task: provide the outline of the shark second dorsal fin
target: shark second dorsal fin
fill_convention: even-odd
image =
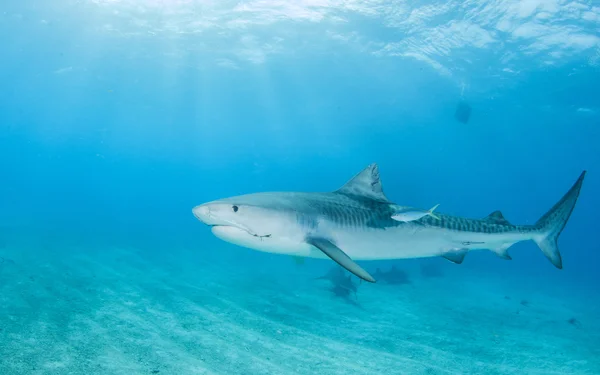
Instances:
[[[483,220],[494,223],[499,224],[507,225],[511,225],[504,217],[501,211],[494,211],[483,219]]]
[[[334,192],[348,195],[362,197],[381,202],[389,202],[383,191],[382,185],[377,164],[373,163],[368,166],[352,178],[343,186]]]

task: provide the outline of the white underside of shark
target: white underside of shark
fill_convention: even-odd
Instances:
[[[321,231],[328,233],[328,237],[349,256],[356,260],[377,260],[418,258],[440,256],[452,251],[462,249],[464,242],[485,243],[485,247],[470,246],[469,250],[482,249],[497,249],[510,246],[517,242],[534,239],[532,235],[514,234],[509,235],[467,234],[457,233],[450,230],[423,228],[407,228],[399,227],[383,230],[374,229],[351,232],[337,228],[333,225],[322,224]],[[213,226],[212,231],[215,236],[223,240],[237,245],[264,252],[292,255],[315,258],[329,258],[322,251],[307,243],[304,236],[292,234],[273,238],[265,238],[253,236],[246,231],[233,226]]]

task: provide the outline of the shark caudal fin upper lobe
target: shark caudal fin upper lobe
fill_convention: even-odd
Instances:
[[[538,232],[533,238],[544,254],[557,268],[562,269],[562,261],[557,242],[559,236],[566,224],[576,204],[585,175],[587,171],[583,171],[576,182],[566,194],[544,215],[540,218],[534,226]]]

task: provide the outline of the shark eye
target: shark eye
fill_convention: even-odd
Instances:
[[[237,205],[233,205],[232,208],[234,212],[237,212],[239,208]]]

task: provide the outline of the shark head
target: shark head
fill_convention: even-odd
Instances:
[[[377,164],[371,164],[339,189],[328,194],[324,204],[331,204],[334,208],[321,207],[322,193],[316,193],[319,199],[315,198],[315,193],[281,192],[266,192],[242,195],[216,200],[196,206],[192,210],[195,217],[206,225],[210,226],[214,235],[223,240],[241,246],[262,251],[302,256],[327,257],[310,243],[307,239],[322,235],[321,226],[326,216],[336,210],[339,205],[335,202],[343,197],[355,197],[372,202],[389,203],[382,190]]]
[[[261,251],[284,253],[294,253],[304,240],[305,234],[298,223],[295,211],[289,207],[289,200],[284,199],[280,196],[274,196],[268,193],[257,193],[227,198],[206,203],[194,207],[192,211],[195,217],[205,224],[211,226],[214,235],[227,242]]]
[[[387,208],[390,203],[383,193],[377,165],[371,164],[336,191],[323,193],[289,192],[271,192],[250,194],[222,199],[198,205],[192,210],[195,217],[212,228],[213,234],[222,240],[241,246],[261,251],[300,256],[331,258],[345,269],[366,281],[375,282],[375,279],[351,259],[336,243],[340,236],[346,239],[348,245],[355,241],[356,235],[364,225],[370,211],[382,212],[387,216]],[[380,207],[378,211],[373,207]]]

